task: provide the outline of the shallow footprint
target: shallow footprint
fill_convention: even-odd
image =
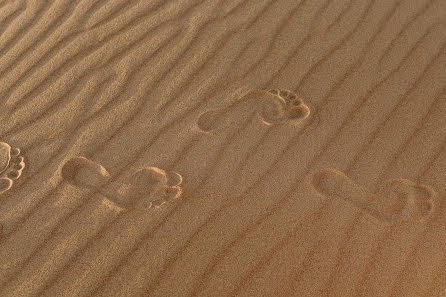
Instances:
[[[61,172],[62,178],[67,182],[75,186],[93,189],[98,189],[102,186],[109,180],[110,176],[108,172],[103,166],[84,157],[74,157],[67,161],[63,166]]]
[[[274,124],[281,123],[289,121],[295,124],[302,125],[307,122],[311,114],[310,109],[303,99],[299,97],[293,92],[288,90],[283,90],[274,89],[270,90],[266,90],[270,97],[266,104],[262,105],[263,107],[261,114],[264,121],[268,124]]]
[[[20,154],[20,148],[13,148],[8,144],[0,141],[0,194],[5,192],[12,188],[14,181],[18,179],[22,174],[22,172],[25,167],[24,158]]]
[[[197,124],[198,128],[204,132],[207,132],[224,129],[231,125],[237,125],[246,120],[252,112],[256,112],[257,106],[261,96],[267,93],[261,90],[253,90],[246,93],[237,100],[228,106],[223,108],[210,110],[203,113],[198,117]]]
[[[11,179],[6,179],[2,178],[1,180],[0,178],[0,194],[1,194],[7,191],[12,188],[13,182]]]
[[[168,185],[160,187],[155,193],[154,192],[153,198],[150,202],[150,207],[158,208],[165,204],[174,200],[180,197],[182,193],[182,189],[178,186],[166,186]]]
[[[179,186],[182,182],[182,176],[175,172],[168,172],[156,167],[148,167],[137,170],[127,181],[119,185],[113,185],[110,187],[118,190],[114,191],[108,190],[107,184],[111,177],[107,170],[103,166],[84,157],[74,157],[67,161],[63,166],[61,172],[62,178],[69,183],[75,186],[83,188],[95,189],[106,197],[109,201],[118,206],[125,209],[146,209],[160,206],[179,197],[182,191]]]
[[[237,102],[225,108],[207,111],[201,114],[197,121],[197,125],[202,131],[207,132],[214,130],[218,128],[222,128],[226,125],[234,124],[234,120],[229,113],[238,107],[241,116],[244,120],[248,117],[248,113],[254,112],[258,114],[265,125],[276,125],[286,123],[291,123],[299,126],[306,125],[310,123],[311,114],[309,106],[293,92],[286,90],[267,90],[255,89],[243,95]]]
[[[393,213],[400,213],[398,219],[409,218],[415,221],[421,221],[428,217],[430,213],[432,213],[434,206],[434,202],[436,195],[435,191],[426,185],[418,184],[406,179],[392,179],[384,186],[381,192],[395,202],[392,206]]]
[[[395,179],[388,182],[378,194],[373,194],[355,182],[343,173],[334,169],[326,168],[316,173],[313,177],[312,183],[315,189],[324,196],[343,200],[382,221],[389,222],[408,220],[418,221],[423,219],[432,211],[434,192],[426,186],[422,185],[417,185],[410,181],[402,179]]]
[[[181,175],[175,172],[168,172],[156,167],[147,167],[136,171],[130,178],[128,182],[123,184],[118,191],[117,204],[126,207],[124,208],[142,209],[154,207],[159,207],[164,204],[177,198],[181,195],[181,191],[180,184],[182,183],[182,179]]]
[[[281,123],[285,121],[287,117],[287,109],[285,100],[279,96],[272,94],[267,94],[263,100],[264,103],[259,113],[265,125],[273,125]]]
[[[223,110],[211,110],[201,114],[198,119],[197,124],[200,130],[207,132],[214,130],[219,126],[220,126],[222,122]]]
[[[371,193],[367,192],[364,188],[357,184],[342,172],[335,169],[327,168],[315,173],[312,180],[313,187],[324,196],[331,198],[343,200],[364,211],[381,220],[385,220],[378,210],[374,210],[370,205],[372,201],[376,201],[376,198]]]

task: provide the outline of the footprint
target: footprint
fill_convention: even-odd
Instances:
[[[288,121],[292,122],[296,124],[303,124],[309,117],[311,113],[309,108],[307,104],[305,104],[303,99],[299,98],[296,94],[288,90],[271,89],[266,91],[269,95],[266,104],[262,105],[261,115],[263,120],[266,124],[276,124],[283,123]]]
[[[246,118],[248,113],[255,112],[259,115],[263,123],[268,126],[289,123],[299,126],[310,124],[311,113],[309,107],[304,101],[291,91],[274,89],[272,90],[252,90],[246,94],[236,102],[226,108],[208,111],[201,114],[197,122],[198,127],[203,131],[207,132],[215,130],[229,124],[233,124],[233,116],[229,114],[235,109],[239,109],[242,114],[241,118]]]
[[[0,194],[1,194],[9,190],[13,185],[14,181],[20,177],[25,166],[24,159],[20,154],[20,148],[13,148],[8,144],[0,141]]]
[[[74,157],[67,161],[63,166],[61,172],[62,178],[67,182],[73,185],[80,187],[94,189],[99,189],[106,184],[110,177],[110,175],[106,169],[103,166],[84,157]]]
[[[406,218],[410,218],[415,221],[419,221],[423,220],[433,211],[436,192],[428,186],[415,183],[406,179],[392,179],[384,186],[380,192],[384,195],[391,198],[394,203],[391,209],[393,213],[400,214],[393,218],[395,219]]]
[[[168,172],[156,167],[148,167],[137,170],[128,180],[119,185],[112,185],[111,188],[115,188],[116,191],[109,190],[106,186],[109,182],[111,177],[107,170],[101,165],[86,158],[82,157],[74,157],[67,161],[63,166],[61,172],[62,178],[67,182],[75,186],[83,188],[95,189],[105,196],[112,202],[122,208],[127,209],[141,209],[158,208],[167,203],[180,197],[182,191],[180,186],[182,182],[182,176],[175,172]]]
[[[357,184],[342,172],[334,169],[326,168],[316,173],[313,177],[312,183],[315,189],[321,194],[327,197],[344,200],[352,205],[382,221],[390,223],[409,220],[414,221],[420,221],[426,218],[432,212],[435,193],[432,189],[424,185],[418,185],[408,180],[402,179],[394,179],[387,182],[377,194],[373,194],[361,186]]]
[[[214,130],[219,126],[221,126],[223,118],[224,112],[223,108],[220,110],[212,110],[205,112],[201,114],[197,122],[198,127],[202,130],[202,131],[207,132]]]
[[[149,208],[153,207],[158,208],[164,204],[180,197],[182,191],[180,186],[182,182],[182,176],[175,172],[168,172],[156,167],[147,167],[136,171],[128,182],[122,184],[118,190],[118,194],[115,199],[118,205],[122,205],[126,208]]]

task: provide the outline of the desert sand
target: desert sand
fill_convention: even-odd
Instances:
[[[326,296],[421,297],[446,296],[446,0],[53,0],[2,0],[0,10],[0,296],[155,296],[159,297],[234,296]]]

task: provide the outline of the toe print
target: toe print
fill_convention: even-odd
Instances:
[[[67,182],[75,186],[83,188],[95,189],[106,197],[108,201],[124,209],[143,209],[158,208],[165,204],[178,198],[182,192],[180,185],[182,182],[182,176],[175,172],[168,172],[156,167],[148,167],[137,170],[128,180],[121,184],[117,185],[108,185],[115,183],[111,181],[111,177],[109,173],[103,166],[84,157],[75,157],[67,161],[63,166],[61,172],[62,178]],[[108,188],[116,189],[113,191]]]
[[[20,154],[20,148],[13,148],[8,144],[0,141],[0,194],[5,192],[12,188],[14,181],[18,179],[22,174],[22,172],[25,167],[24,158]]]

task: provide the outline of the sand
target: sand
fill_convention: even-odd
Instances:
[[[59,0],[51,1],[2,0],[0,10],[0,296],[158,296],[162,297],[229,296],[374,296],[446,296],[446,76],[446,0],[150,0]]]

